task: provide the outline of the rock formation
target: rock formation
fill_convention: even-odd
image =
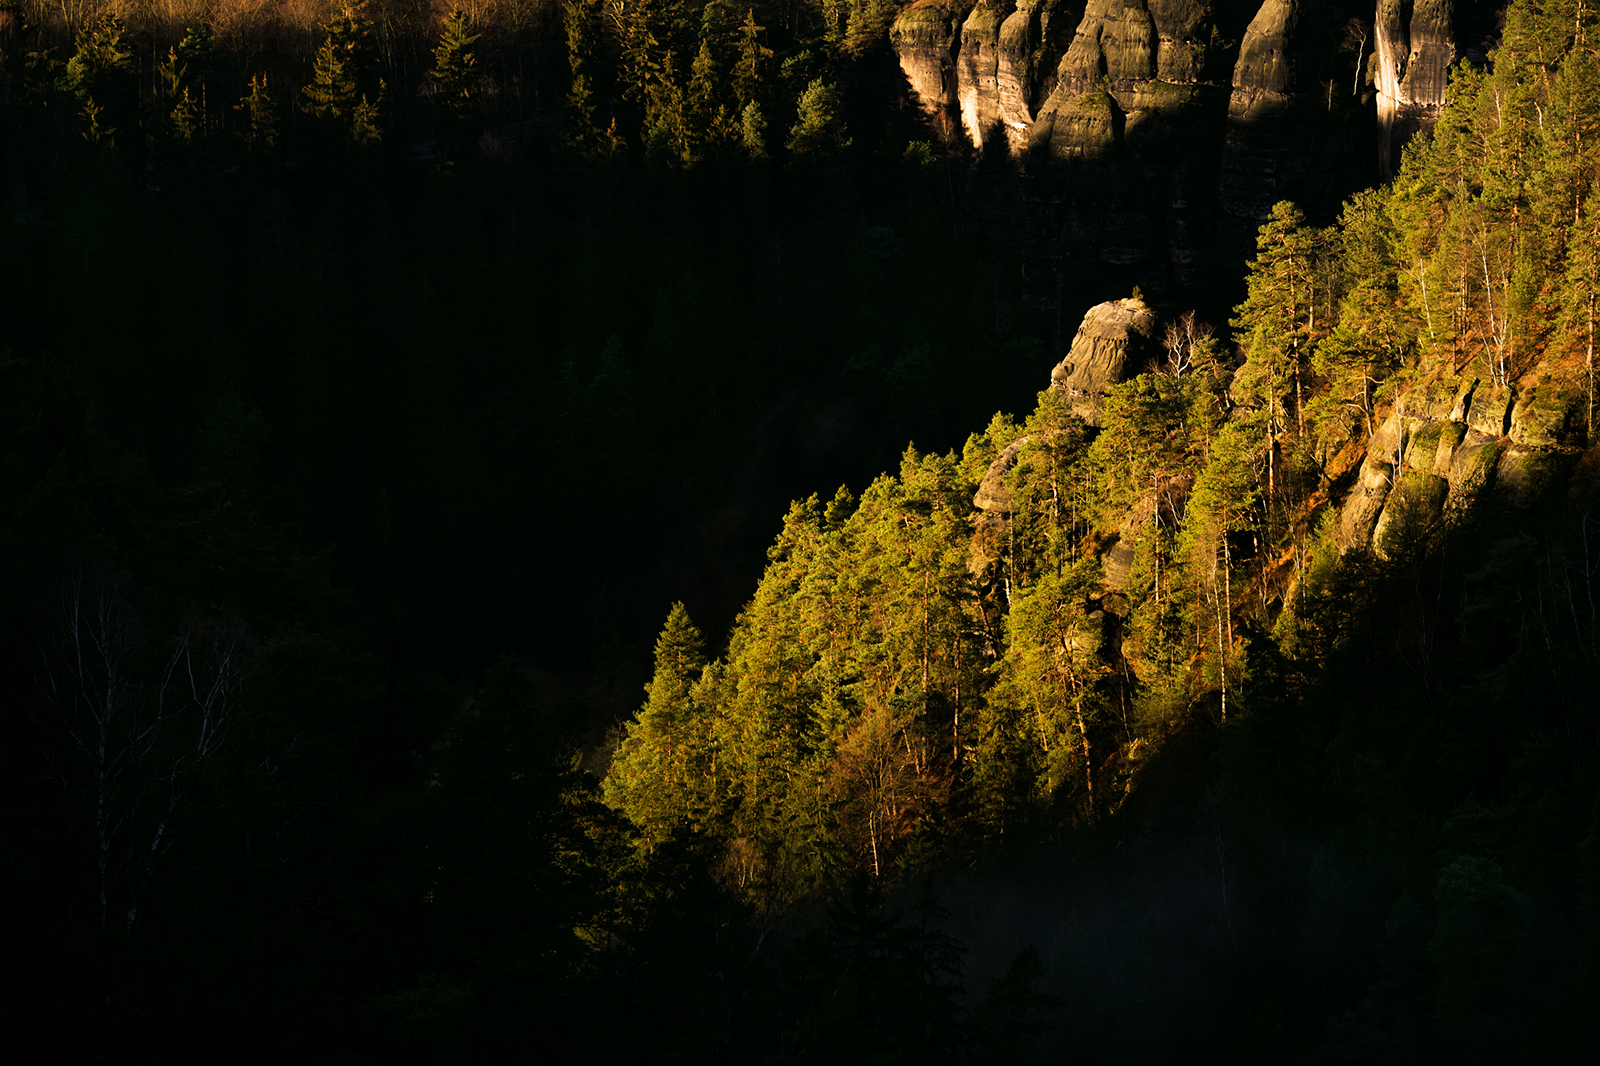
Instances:
[[[914,96],[924,111],[937,120],[944,120],[957,104],[957,82],[955,58],[960,47],[963,24],[974,0],[917,0],[897,17],[890,31],[890,40]]]
[[[999,141],[1029,162],[1030,257],[1048,265],[1060,260],[1067,245],[1085,246],[1097,261],[1127,268],[1137,282],[1155,294],[1205,283],[1207,256],[1221,237],[1235,254],[1243,249],[1276,200],[1292,198],[1314,214],[1329,214],[1349,191],[1368,183],[1377,172],[1376,117],[1356,67],[1363,53],[1341,50],[1344,11],[1323,0],[1090,0],[1078,6],[1070,0],[918,0],[896,20],[891,39],[917,98],[939,125],[982,148]],[[1422,93],[1427,57],[1404,84]],[[1432,27],[1439,19],[1412,13],[1410,23]]]
[[[1138,296],[1099,304],[1086,313],[1067,356],[1051,372],[1050,388],[1064,394],[1072,411],[1093,427],[1101,425],[1101,405],[1108,386],[1125,380],[1143,368],[1151,355],[1159,319]],[[1005,516],[1012,510],[1013,501],[1004,481],[1032,439],[1025,434],[1002,449],[987,471],[974,498],[974,506],[990,516]]]
[[[1457,55],[1453,26],[1454,8],[1453,0],[1378,0],[1373,35],[1377,108],[1379,168],[1384,178],[1391,177],[1405,143],[1419,130],[1432,125],[1444,103],[1448,72]]]
[[[1374,432],[1340,513],[1340,536],[1345,548],[1371,546],[1382,555],[1393,551],[1404,536],[1422,533],[1440,523],[1454,522],[1485,500],[1520,509],[1533,503],[1570,458],[1571,417],[1581,401],[1575,393],[1552,382],[1526,378],[1515,390],[1507,385],[1445,374],[1419,384],[1398,399],[1395,409]]]
[[[1317,187],[1348,170],[1352,160],[1362,155],[1365,110],[1345,106],[1351,96],[1330,77],[1336,46],[1333,20],[1304,0],[1265,0],[1245,31],[1234,70],[1217,194],[1225,213],[1249,224],[1247,238],[1280,199],[1338,201],[1346,190]]]
[[[1100,303],[1087,312],[1066,356],[1052,371],[1050,388],[1065,394],[1072,411],[1092,427],[1101,425],[1101,407],[1107,386],[1127,379],[1144,362],[1155,339],[1157,318],[1139,297]]]

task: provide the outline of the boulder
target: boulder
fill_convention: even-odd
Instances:
[[[1509,387],[1502,385],[1492,385],[1479,382],[1463,404],[1463,419],[1468,426],[1485,437],[1495,439],[1505,435],[1509,428],[1510,410],[1515,397]]]
[[[1452,522],[1464,515],[1482,498],[1494,475],[1500,452],[1500,443],[1469,431],[1464,442],[1452,452],[1448,474],[1450,488],[1444,511]]]
[[[1340,544],[1345,548],[1365,547],[1371,543],[1373,531],[1389,494],[1394,469],[1392,464],[1369,456],[1360,468],[1356,484],[1344,503],[1340,517]]]
[[[1517,509],[1525,509],[1532,506],[1550,486],[1561,463],[1561,453],[1535,447],[1513,444],[1501,454],[1495,470],[1493,491],[1497,500],[1507,506]]]
[[[1372,532],[1372,545],[1380,557],[1387,557],[1399,549],[1406,538],[1424,536],[1436,525],[1443,514],[1451,484],[1444,478],[1414,471],[1404,471],[1389,496]]]
[[[1527,446],[1554,447],[1563,444],[1568,436],[1573,417],[1581,411],[1583,397],[1549,380],[1541,380],[1516,397],[1510,412],[1508,434],[1515,444]]]

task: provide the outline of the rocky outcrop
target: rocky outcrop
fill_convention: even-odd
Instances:
[[[1028,133],[1034,123],[1037,103],[1048,98],[1055,88],[1058,65],[1083,13],[1082,7],[1062,0],[1022,0],[1001,25],[997,54],[997,78],[998,107],[1007,141],[1014,152],[1026,147]]]
[[[1136,297],[1099,304],[1086,314],[1067,356],[1051,372],[1050,389],[1064,393],[1071,411],[1092,427],[1101,425],[1101,406],[1107,386],[1127,379],[1144,367],[1152,353],[1158,318],[1142,300]],[[1026,434],[1007,444],[989,466],[973,498],[974,507],[988,515],[1000,518],[1009,515],[1015,504],[1005,482],[1032,438]],[[976,546],[985,540],[985,534],[1004,527],[991,524],[979,528],[974,544],[974,570],[981,568],[983,553]]]
[[[1015,466],[1022,450],[1028,444],[1030,437],[1024,435],[1006,446],[991,464],[984,477],[974,498],[974,506],[985,512],[1009,514],[1013,508],[1012,495],[1005,485],[1005,478]]]
[[[1583,398],[1575,390],[1552,381],[1525,379],[1520,386],[1441,374],[1421,382],[1398,399],[1395,409],[1373,432],[1354,484],[1343,502],[1340,517],[1341,541],[1346,548],[1370,546],[1381,555],[1390,555],[1409,537],[1428,536],[1432,530],[1458,521],[1487,500],[1518,509],[1534,505],[1570,460],[1571,445],[1583,434],[1570,423]]]
[[[1091,0],[1057,68],[1054,91],[1041,103],[1027,138],[1032,159],[1057,163],[1054,176],[1063,206],[1058,223],[1063,235],[1091,246],[1102,261],[1132,268],[1140,283],[1157,293],[1198,283],[1199,261],[1213,242],[1214,186],[1225,96],[1208,61],[1214,29],[1211,4],[1187,0]]]
[[[973,7],[973,0],[918,0],[897,17],[890,31],[890,40],[915,98],[929,115],[942,118],[957,106],[956,58],[961,45],[963,23]]]
[[[1374,28],[1374,83],[1377,101],[1379,171],[1385,179],[1391,177],[1405,143],[1421,129],[1431,127],[1444,103],[1449,69],[1457,57],[1453,0],[1378,0]]]
[[[1082,418],[1087,425],[1098,427],[1101,423],[1101,406],[1107,386],[1125,380],[1147,359],[1156,334],[1157,316],[1137,297],[1098,304],[1086,314],[1067,355],[1052,371],[1050,388],[1064,394],[1073,413]]]
[[[959,111],[964,131],[973,144],[981,149],[987,140],[994,137],[1005,138],[998,78],[1000,32],[1005,18],[1012,13],[1012,5],[1004,0],[996,3],[981,2],[972,9],[963,25],[956,74]]]

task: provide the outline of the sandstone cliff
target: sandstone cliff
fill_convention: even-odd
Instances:
[[[1583,431],[1571,423],[1582,398],[1538,370],[1512,385],[1453,375],[1443,369],[1398,397],[1390,414],[1372,434],[1351,488],[1340,508],[1340,535],[1344,547],[1371,546],[1381,555],[1393,550],[1403,537],[1461,520],[1476,506],[1488,502],[1517,509],[1530,505],[1573,458],[1569,446]]]
[[[974,0],[917,0],[897,17],[890,31],[890,40],[914,96],[924,111],[947,127],[948,116],[957,103],[956,57],[961,45],[963,24]]]
[[[1029,228],[1036,259],[1059,261],[1068,245],[1085,246],[1094,259],[1126,268],[1142,287],[1158,295],[1205,283],[1208,256],[1222,242],[1236,258],[1274,202],[1290,197],[1316,215],[1329,215],[1344,196],[1378,176],[1378,106],[1364,88],[1369,45],[1348,46],[1347,18],[1372,19],[1371,7],[1317,0],[1088,0],[1080,7],[1067,0],[921,0],[901,13],[891,38],[921,106],[941,125],[981,148],[1001,140],[1028,164],[1032,188]],[[1435,74],[1448,66],[1451,0],[1429,0],[1437,7],[1406,12],[1406,26],[1422,51],[1395,80],[1394,100],[1425,102],[1389,105],[1389,126],[1399,136],[1427,120]],[[1384,55],[1398,55],[1392,32],[1386,39]]]
[[[1444,102],[1448,71],[1457,56],[1453,0],[1421,0],[1415,4],[1401,0],[1378,0],[1374,27],[1375,83],[1377,106],[1379,166],[1384,178],[1391,176],[1404,144],[1420,129],[1432,126]]]

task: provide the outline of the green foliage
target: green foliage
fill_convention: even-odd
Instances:
[[[104,97],[133,72],[132,55],[125,40],[123,23],[114,14],[106,13],[93,22],[83,26],[76,34],[74,55],[67,62],[58,85],[61,90],[85,102],[97,93]]]
[[[595,116],[600,40],[600,0],[564,0],[563,13],[570,77],[565,113],[568,135],[576,146],[585,149],[594,148],[601,135],[595,124]]]
[[[433,73],[437,96],[447,113],[453,118],[460,119],[470,105],[476,74],[477,56],[473,46],[481,35],[469,33],[470,21],[466,13],[456,7],[443,23],[438,44],[434,51],[435,66]]]
[[[789,151],[796,154],[824,157],[839,154],[852,143],[847,135],[842,115],[842,98],[835,87],[821,78],[811,81],[799,98],[797,119],[790,132],[787,145]]]
[[[761,35],[766,32],[765,28],[756,24],[754,11],[751,7],[739,28],[737,57],[730,75],[730,84],[736,99],[747,110],[764,98],[767,92],[768,65],[773,57],[773,51],[762,43]]]
[[[372,22],[364,17],[364,1],[348,6],[322,26],[327,38],[316,52],[311,81],[302,87],[306,113],[323,122],[326,128],[338,131],[341,141],[359,147],[374,145],[381,139],[378,104],[387,88],[375,74],[375,50]]]
[[[675,830],[705,828],[714,811],[712,778],[716,761],[707,709],[696,704],[695,687],[706,661],[701,637],[681,603],[675,604],[655,645],[655,674],[647,688],[648,700],[622,738],[605,781],[605,798],[638,828],[647,851],[671,839]]]
[[[238,137],[253,156],[272,151],[277,144],[279,119],[276,105],[267,91],[265,75],[256,75],[249,81],[249,91],[234,108],[240,116]]]

